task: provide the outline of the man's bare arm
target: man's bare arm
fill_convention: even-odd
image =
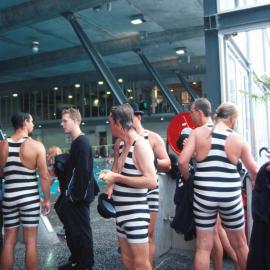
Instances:
[[[37,164],[37,168],[39,173],[40,181],[43,193],[44,193],[44,201],[48,202],[49,200],[50,202],[50,185],[51,183],[49,174],[46,162],[46,151],[44,147],[41,143],[37,142],[38,146]]]
[[[243,143],[241,154],[241,157],[240,157],[243,163],[247,169],[250,175],[253,185],[254,185],[256,177],[258,170],[258,166],[253,157],[251,154],[250,150],[247,143],[244,140]]]
[[[161,171],[166,172],[170,170],[171,168],[171,164],[170,159],[166,150],[165,144],[162,138],[157,134],[153,132],[150,132],[149,137],[150,135],[150,140],[154,141],[153,142],[153,148],[154,154],[157,159],[158,170]]]
[[[102,171],[100,178],[108,185],[116,183],[121,183],[137,188],[149,188],[153,189],[157,186],[157,182],[155,170],[153,160],[153,154],[152,150],[150,146],[147,142],[142,140],[138,140],[135,146],[134,151],[134,161],[138,169],[142,174],[142,176],[136,176],[132,177],[112,172],[108,170]]]
[[[185,181],[186,180],[189,178],[189,163],[195,151],[196,141],[196,139],[195,130],[193,130],[190,135],[187,142],[180,155],[179,156],[178,162],[180,171]]]

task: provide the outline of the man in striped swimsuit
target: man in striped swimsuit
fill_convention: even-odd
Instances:
[[[113,136],[117,137],[124,141],[125,146],[121,154],[115,167],[116,172],[106,170],[101,172],[100,177],[110,188],[114,184],[113,199],[117,215],[116,219],[117,233],[121,251],[121,258],[126,269],[132,269],[151,270],[151,264],[149,258],[148,229],[150,219],[149,208],[147,202],[147,188],[154,189],[157,185],[156,175],[154,165],[154,157],[153,152],[148,142],[137,133],[133,127],[133,110],[129,104],[124,104],[112,108],[109,119],[110,121],[110,128]]]
[[[143,127],[141,123],[142,117],[144,113],[143,111],[139,110],[139,107],[137,103],[132,103],[131,105],[134,111],[133,125],[137,133],[149,142],[155,156],[155,164],[157,171],[166,172],[170,170],[171,166],[170,158],[168,156],[164,142],[160,135],[152,131],[146,130]],[[155,253],[155,239],[154,235],[155,231],[155,226],[157,218],[159,207],[159,189],[158,184],[155,189],[148,189],[147,196],[147,200],[149,208],[150,214],[150,222],[148,234],[149,240],[149,251],[150,261],[152,265]],[[124,146],[124,142],[119,140],[115,143],[114,152],[114,164],[116,164]]]
[[[4,175],[3,213],[5,233],[1,264],[1,270],[13,269],[14,259],[14,249],[17,239],[19,227],[21,223],[23,227],[24,242],[26,247],[25,266],[28,270],[37,269],[38,265],[37,242],[37,229],[39,221],[40,211],[40,202],[36,170],[37,169],[39,173],[42,189],[44,193],[44,200],[42,203],[42,209],[48,213],[50,210],[50,180],[46,163],[46,152],[44,146],[39,142],[27,137],[32,133],[34,126],[32,116],[26,113],[16,113],[11,119],[15,132],[9,139],[5,140],[0,143],[0,167]]]
[[[219,214],[223,226],[227,232],[230,243],[234,250],[237,256],[239,267],[242,270],[246,269],[246,264],[248,249],[244,228],[244,214],[241,196],[241,184],[240,177],[237,171],[236,164],[240,158],[248,170],[253,181],[255,180],[258,167],[250,153],[247,143],[238,135],[232,131],[237,118],[237,111],[236,106],[230,103],[224,103],[217,108],[216,114],[216,118],[213,128],[206,125],[193,130],[186,145],[181,153],[179,161],[181,171],[184,179],[188,179],[189,175],[189,162],[192,156],[195,156],[197,163],[197,167],[194,180],[194,213],[197,233],[195,261],[194,262],[195,270],[200,270],[209,269],[210,265],[210,254],[213,246],[214,238],[214,228],[216,224],[217,214]]]

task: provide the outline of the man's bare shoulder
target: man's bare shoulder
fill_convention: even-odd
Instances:
[[[151,144],[156,145],[161,143],[164,142],[162,138],[158,133],[151,131],[149,131],[149,139],[151,143]]]
[[[136,149],[140,149],[147,148],[145,149],[150,148],[151,150],[151,147],[148,141],[141,137],[137,139],[136,142],[135,147],[135,151]]]
[[[43,144],[39,141],[35,140],[31,138],[29,138],[25,143],[27,147],[32,147],[36,149],[37,151],[41,151],[45,150],[45,148]]]

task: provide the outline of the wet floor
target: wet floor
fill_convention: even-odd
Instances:
[[[116,237],[114,219],[107,220],[103,218],[97,213],[96,206],[96,201],[91,206],[91,217],[94,241],[95,255],[95,263],[94,270],[119,270],[123,268],[120,262],[120,257],[117,251],[118,247]],[[43,242],[39,242],[39,270],[52,270],[57,269],[60,264],[66,263],[70,254],[66,245],[64,237],[58,234],[59,242],[54,244],[47,241]],[[156,270],[180,270],[193,269],[193,258],[192,254],[188,254],[177,250],[172,250],[157,260],[156,260],[154,268]],[[24,261],[24,246],[20,241],[16,247],[15,259],[16,259],[14,270],[25,270]],[[55,213],[56,212],[52,212],[49,217],[51,222],[54,227],[55,231],[61,234],[62,230],[62,226]],[[223,269],[229,270],[234,269],[230,262],[226,261]]]

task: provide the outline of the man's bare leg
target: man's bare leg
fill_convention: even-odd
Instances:
[[[121,255],[121,259],[124,266],[126,270],[132,270],[133,268],[133,263],[132,252],[128,243],[126,239],[121,237],[118,237],[119,245],[120,245]]]
[[[38,268],[38,260],[37,241],[37,227],[24,227],[23,230],[23,235],[25,246],[25,265],[27,270],[37,270]]]
[[[143,243],[141,244],[130,244],[130,248],[132,253],[133,263],[133,270],[151,270],[152,268],[149,258],[149,244],[147,243]]]
[[[153,266],[153,264],[155,253],[155,226],[158,214],[158,212],[150,212],[150,222],[148,231],[149,243],[149,256],[150,262]]]
[[[11,270],[13,269],[14,261],[14,248],[16,244],[18,236],[18,227],[15,228],[5,229],[4,240],[1,259],[1,265],[0,269],[5,270]]]
[[[194,269],[197,270],[209,270],[210,266],[210,254],[213,246],[214,238],[214,231],[206,230],[197,230],[196,239],[196,250],[194,264]]]
[[[214,270],[222,270],[223,268],[223,248],[219,235],[217,225],[218,227],[218,223],[217,222],[215,229],[214,242],[211,254],[212,262],[213,262],[213,266]]]
[[[248,249],[246,237],[244,227],[243,229],[235,231],[231,230],[226,230],[229,241],[236,254],[238,262],[238,265],[241,270],[245,270],[246,268],[247,258],[249,249]]]

